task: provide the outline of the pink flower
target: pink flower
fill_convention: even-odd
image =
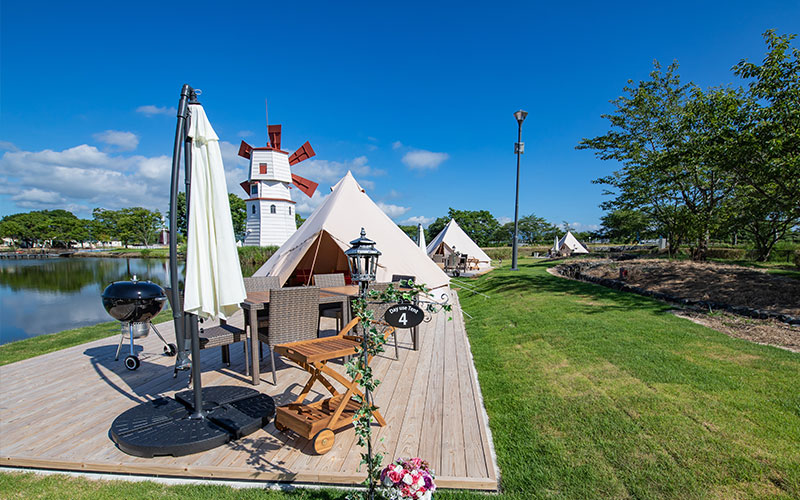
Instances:
[[[397,472],[396,470],[392,470],[388,472],[387,476],[392,482],[396,484],[400,482],[403,478],[400,472]]]

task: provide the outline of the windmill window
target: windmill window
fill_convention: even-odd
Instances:
[[[254,215],[256,212],[256,207],[254,203],[251,207],[251,213]]]
[[[288,209],[289,211],[289,215],[293,214],[292,213],[292,208],[291,205]]]
[[[263,174],[267,174],[267,163],[260,163],[259,166],[259,173],[263,175]]]
[[[258,187],[256,184],[252,184],[250,188],[250,194],[253,195],[257,195],[258,193]]]
[[[273,204],[274,205],[270,205],[270,212],[271,214],[275,214],[276,212],[276,206]]]

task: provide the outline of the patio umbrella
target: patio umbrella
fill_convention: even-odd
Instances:
[[[245,300],[246,293],[240,267],[230,211],[228,193],[218,139],[201,104],[191,104],[188,136],[192,139],[191,170],[191,194],[189,202],[188,239],[187,244],[184,311],[208,319],[227,318],[239,309],[239,304]]]
[[[427,253],[426,246],[424,231],[422,225],[423,224],[418,224],[418,245],[419,247],[422,251]]]

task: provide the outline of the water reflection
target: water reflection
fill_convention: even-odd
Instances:
[[[130,279],[134,274],[141,280],[148,279],[163,286],[169,285],[168,260],[154,259],[73,258],[38,260],[0,260],[0,344],[29,337],[112,320],[103,308],[100,298],[102,291],[110,282]],[[183,262],[179,273],[183,276]]]

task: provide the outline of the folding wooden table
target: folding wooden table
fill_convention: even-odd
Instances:
[[[315,451],[319,454],[324,454],[332,448],[334,441],[334,432],[350,424],[361,405],[354,397],[364,398],[363,394],[357,387],[359,376],[349,379],[327,366],[327,362],[334,359],[355,354],[361,342],[361,337],[346,335],[358,322],[358,318],[353,318],[337,336],[301,341],[274,346],[275,352],[293,361],[311,374],[310,378],[294,403],[278,407],[275,420],[276,429],[283,431],[290,429],[307,439],[312,440]],[[307,404],[303,403],[317,380],[332,394],[330,398]],[[343,394],[338,392],[326,375],[344,386],[347,391]],[[377,409],[372,414],[381,427],[387,423]],[[393,327],[387,325],[383,333],[385,339],[394,331]]]

